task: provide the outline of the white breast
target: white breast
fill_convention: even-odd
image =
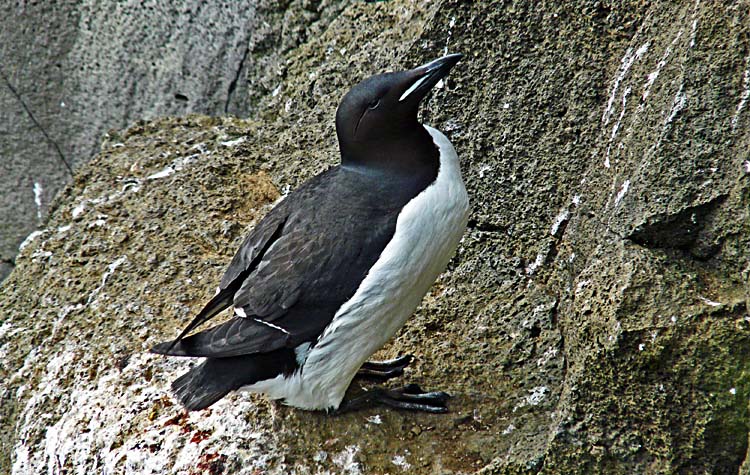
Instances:
[[[468,196],[461,176],[457,154],[448,139],[436,129],[426,127],[440,151],[440,166],[436,180],[406,205],[398,216],[395,234],[353,296],[339,310],[314,347],[304,355],[306,359],[300,371],[289,377],[282,376],[254,384],[246,389],[267,394],[271,398],[284,399],[287,404],[306,409],[326,409],[338,407],[352,379],[363,362],[386,343],[404,324],[453,255],[467,224],[469,209]]]

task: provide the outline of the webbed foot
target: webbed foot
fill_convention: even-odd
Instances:
[[[381,388],[373,388],[353,398],[344,401],[334,413],[338,414],[379,405],[383,405],[397,409],[435,413],[448,413],[447,403],[450,395],[442,391],[434,392],[425,392],[417,384],[410,384],[397,389]]]

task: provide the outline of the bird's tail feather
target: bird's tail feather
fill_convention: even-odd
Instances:
[[[185,408],[192,411],[205,409],[213,404],[230,392],[233,388],[221,384],[221,381],[210,381],[207,383],[204,372],[205,363],[192,369],[175,380],[171,386],[174,395]]]
[[[275,377],[282,374],[291,374],[297,367],[294,349],[284,348],[267,353],[246,355],[224,358],[207,358],[200,364],[178,378],[172,384],[172,391],[181,404],[188,410],[199,410],[207,408],[222,398],[230,392],[244,386]]]

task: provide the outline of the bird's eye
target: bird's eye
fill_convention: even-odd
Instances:
[[[380,99],[379,98],[373,100],[368,103],[368,109],[372,110],[378,107],[379,103],[380,103]]]

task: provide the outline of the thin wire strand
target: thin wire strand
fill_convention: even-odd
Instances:
[[[67,160],[58,144],[50,137],[46,131],[37,120],[32,112],[19,93],[12,85],[2,69],[0,67],[0,75],[9,89],[21,104],[29,117],[34,124],[42,133],[47,140],[55,149],[58,155],[59,159],[63,162],[71,177],[74,175],[73,169]]]

